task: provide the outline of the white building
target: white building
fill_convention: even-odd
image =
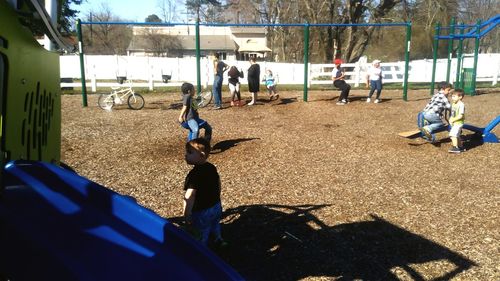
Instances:
[[[222,60],[247,60],[249,56],[266,57],[266,54],[271,51],[267,46],[266,32],[264,27],[222,27],[200,26],[200,53],[202,57],[208,56],[215,52],[220,52]],[[149,27],[137,26],[133,27],[133,36],[126,53],[130,56],[155,56],[178,57],[196,57],[195,26],[184,26],[174,25],[172,26],[157,26]]]

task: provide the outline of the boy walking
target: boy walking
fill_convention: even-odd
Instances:
[[[183,212],[186,223],[199,232],[202,244],[207,245],[210,233],[215,237],[214,241],[216,246],[225,246],[228,244],[222,239],[220,221],[222,216],[221,193],[221,185],[219,175],[215,166],[207,161],[210,151],[210,145],[205,139],[197,138],[186,143],[186,150],[185,159],[188,165],[194,165],[193,169],[187,175],[184,186],[185,193],[184,197]]]
[[[199,118],[198,111],[198,106],[196,102],[193,98],[195,91],[194,86],[190,83],[183,83],[181,86],[183,107],[182,108],[178,120],[181,124],[181,126],[185,128],[190,130],[188,137],[188,141],[198,138],[199,134],[199,129],[202,128],[204,129],[204,135],[205,139],[209,142],[211,141],[212,129],[210,125],[204,120]]]
[[[446,82],[440,82],[438,85],[439,93],[434,94],[429,102],[426,106],[423,111],[423,117],[427,124],[421,128],[422,134],[428,141],[433,141],[433,137],[432,133],[444,125],[442,119],[446,110],[450,110],[451,106],[447,98],[447,94],[448,95],[452,87],[452,85]]]
[[[461,89],[455,89],[452,93],[452,97],[451,116],[449,120],[451,127],[449,135],[452,141],[452,148],[447,152],[454,153],[460,153],[466,150],[462,147],[461,134],[464,123],[465,117],[465,105],[462,100],[464,96],[464,91]]]

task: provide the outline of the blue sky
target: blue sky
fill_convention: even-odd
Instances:
[[[138,22],[144,22],[145,18],[149,15],[153,14],[157,14],[161,19],[161,11],[158,5],[158,0],[86,0],[80,5],[74,5],[73,8],[80,11],[79,16],[82,20],[87,20],[87,16],[90,11],[99,12],[102,8],[102,4],[105,3],[110,8],[112,13],[120,18]],[[183,9],[183,5],[179,5],[177,8]]]

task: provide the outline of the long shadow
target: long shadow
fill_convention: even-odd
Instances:
[[[419,264],[423,267],[432,266],[432,262],[440,263],[434,268],[433,275],[440,274],[435,280],[447,280],[477,264],[445,247],[393,224],[375,215],[371,215],[371,220],[328,226],[312,213],[329,205],[302,205],[296,206],[274,205],[249,205],[226,210],[224,214],[223,236],[229,240],[230,246],[219,254],[248,280],[301,280],[307,277],[319,276],[342,280],[401,280],[393,272],[397,271],[414,280],[427,280],[426,274],[415,269]],[[443,262],[451,266],[442,266]]]
[[[216,154],[221,153],[229,149],[238,145],[239,143],[249,141],[255,140],[261,138],[237,138],[239,139],[234,139],[221,141],[215,144],[212,148],[211,154]]]

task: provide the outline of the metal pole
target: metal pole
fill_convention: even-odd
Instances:
[[[79,54],[80,63],[81,81],[83,107],[87,107],[87,101],[86,82],[85,73],[84,56],[84,52],[82,36],[81,25],[81,21],[79,18],[77,21],[77,34],[78,38]]]
[[[474,96],[476,93],[476,79],[477,73],[478,55],[480,42],[481,24],[481,20],[477,20],[477,26],[475,42],[474,57],[474,63],[472,75],[472,91],[471,95]]]
[[[447,66],[446,81],[448,84],[450,80],[451,66],[452,57],[454,41],[451,37],[449,40],[448,38],[448,51]],[[452,18],[450,23],[449,34],[450,36],[454,35],[455,29],[455,18]]]
[[[409,21],[406,27],[406,40],[405,61],[404,79],[403,88],[403,101],[407,101],[408,84],[409,66],[410,55],[411,43],[411,26],[413,25]]]
[[[455,88],[462,88],[460,80],[461,80],[461,71],[462,67],[461,66],[462,62],[463,46],[463,38],[460,38],[459,43],[458,41],[457,60],[457,66],[455,84]],[[460,28],[460,35],[463,35],[464,31],[464,28]]]
[[[309,49],[309,23],[304,24],[304,77],[303,96],[303,100],[307,102],[308,100],[308,69]]]
[[[433,61],[432,74],[430,90],[430,95],[433,95],[434,91],[435,83],[435,77],[437,60],[437,56],[439,44],[438,40],[440,39],[436,38],[439,36],[440,32],[440,27],[441,29],[440,23],[437,23],[435,29],[435,33],[433,49]]]
[[[199,17],[196,22],[195,29],[195,37],[196,53],[196,57],[197,77],[197,92],[199,96],[201,92],[201,80],[200,53],[200,43],[199,24]]]

